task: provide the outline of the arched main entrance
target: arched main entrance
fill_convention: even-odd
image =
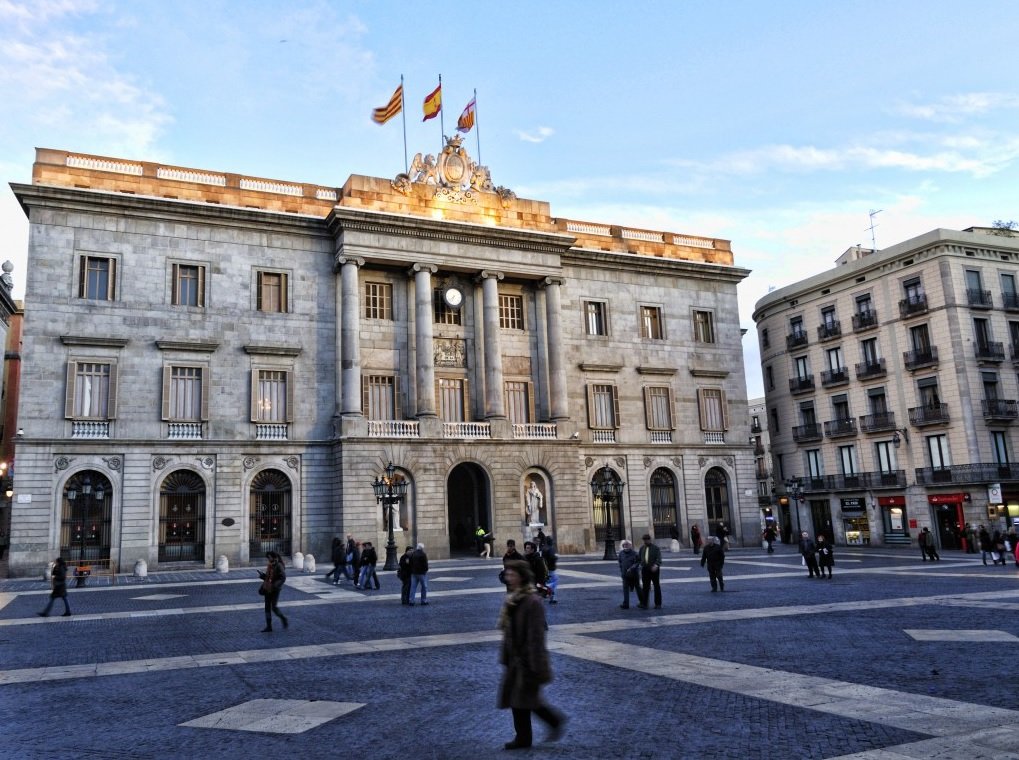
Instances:
[[[77,473],[66,482],[63,495],[60,556],[69,561],[91,562],[110,559],[113,494],[110,482],[101,472],[90,470]]]
[[[474,531],[480,525],[489,531],[493,531],[489,480],[487,475],[481,467],[473,463],[463,463],[452,469],[447,479],[448,529],[451,554],[474,552]]]
[[[658,468],[652,474],[650,480],[650,487],[653,525],[655,538],[661,539],[681,536],[682,532],[678,519],[675,479],[672,473],[666,468]]]
[[[252,481],[249,497],[249,557],[254,560],[265,556],[267,551],[273,550],[284,556],[291,556],[291,538],[292,486],[289,478],[282,471],[272,469],[259,472]]]
[[[714,535],[720,522],[724,523],[728,529],[732,530],[731,512],[730,508],[728,479],[725,472],[720,468],[716,467],[709,470],[704,478],[708,525],[710,532]]]
[[[158,558],[160,562],[176,561],[205,562],[205,484],[201,477],[189,470],[178,470],[169,474],[160,485],[160,516]]]

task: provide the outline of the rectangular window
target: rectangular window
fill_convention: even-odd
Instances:
[[[442,420],[448,422],[464,422],[466,417],[466,408],[465,404],[466,394],[466,380],[458,378],[440,378],[436,379],[438,394],[439,415]]]
[[[1019,321],[1009,321],[1008,323],[1011,346],[1014,348],[1019,348]],[[1016,358],[1014,351],[1012,359]]]
[[[769,365],[765,367],[765,377],[767,390],[774,390],[775,387],[772,367]]]
[[[694,336],[696,341],[702,343],[714,343],[715,341],[713,322],[713,313],[706,311],[700,311],[696,310],[693,312],[694,330]]]
[[[607,304],[603,302],[591,301],[584,301],[586,333],[589,335],[604,336],[608,335],[607,326]]]
[[[974,270],[965,270],[965,276],[967,289],[971,291],[982,291],[982,279],[980,271]]]
[[[807,379],[810,375],[808,360],[806,356],[803,356],[794,358],[796,376],[798,379],[803,380]]]
[[[857,475],[857,462],[855,449],[854,445],[838,447],[839,460],[842,474],[848,476]]]
[[[823,325],[830,329],[834,327],[837,321],[835,308],[831,307],[823,308],[821,312]]]
[[[918,277],[910,280],[903,282],[904,295],[909,303],[913,304],[922,302],[925,296],[921,280]]]
[[[837,347],[826,351],[827,355],[828,369],[834,372],[841,370],[844,366],[841,347]]]
[[[499,294],[499,310],[500,328],[511,330],[524,330],[523,297],[520,295],[513,295]]]
[[[640,306],[640,337],[647,339],[652,339],[659,340],[663,338],[662,321],[662,311],[660,307],[652,306]]]
[[[840,395],[832,398],[832,408],[834,420],[845,420],[850,419],[850,409],[847,396],[845,395]]]
[[[398,394],[398,378],[394,376],[382,375],[367,375],[363,377],[362,391],[363,395],[362,404],[362,413],[370,420],[397,420],[402,418]]]
[[[975,341],[979,347],[987,349],[991,341],[991,334],[988,320],[980,318],[973,319]]]
[[[919,353],[929,353],[931,346],[928,328],[926,324],[922,324],[910,328],[910,339],[913,350]]]
[[[589,427],[593,429],[615,429],[619,427],[619,412],[618,391],[616,386],[611,384],[588,384],[588,399]]]
[[[863,361],[866,365],[870,366],[877,365],[880,359],[878,348],[878,343],[876,338],[873,338],[861,341],[861,350]]]
[[[815,449],[806,451],[807,467],[809,478],[816,479],[823,477],[823,470],[822,466],[821,453],[819,449]]]
[[[769,432],[771,436],[776,436],[780,434],[778,412],[776,408],[772,408],[770,411],[771,425]]]
[[[889,473],[894,472],[897,468],[894,445],[892,441],[879,441],[875,445],[876,456],[879,470],[883,473]]]
[[[883,414],[888,411],[887,400],[885,390],[882,386],[881,388],[873,388],[868,390],[868,400],[871,414],[876,415]]]
[[[870,294],[867,294],[856,297],[856,308],[857,314],[864,315],[869,315],[873,309],[872,299]]]
[[[991,436],[992,450],[994,458],[994,462],[999,465],[1009,464],[1007,440],[1007,434],[1002,431],[992,431]]]
[[[817,424],[815,408],[813,402],[805,402],[800,405],[799,409],[802,422],[803,425],[813,425]]]
[[[111,301],[116,299],[116,262],[115,258],[90,255],[80,255],[79,289],[78,297],[90,300]]]
[[[293,392],[291,377],[291,372],[287,370],[277,370],[257,369],[252,371],[254,382],[253,394],[254,400],[253,421],[264,423],[286,423],[292,420]]]
[[[1000,276],[1002,289],[1004,295],[1013,297],[1010,302],[1015,303],[1014,297],[1017,295],[1016,284],[1016,279],[1014,275],[1002,273]]]
[[[644,388],[645,402],[646,422],[648,430],[674,430],[672,410],[671,388],[667,386],[647,386]]]
[[[951,466],[951,460],[948,448],[948,441],[946,435],[942,434],[940,435],[928,436],[926,439],[927,447],[932,467],[938,469],[947,468]]]
[[[285,313],[289,312],[288,303],[288,274],[280,272],[258,271],[256,277],[256,291],[257,297],[256,310],[271,313]]]
[[[65,417],[72,419],[84,419],[107,420],[115,417],[117,368],[115,363],[106,361],[72,361],[68,361],[67,374],[67,385],[65,399]]]
[[[767,328],[765,328],[760,331],[762,348],[770,348],[770,341],[769,332]]]
[[[205,307],[205,267],[200,265],[173,263],[172,268],[171,305],[197,307]]]
[[[727,403],[724,391],[720,389],[705,388],[698,390],[700,425],[702,431],[724,431],[728,429]]]
[[[917,381],[917,390],[920,403],[925,407],[930,408],[934,408],[939,407],[941,403],[938,391],[938,384],[936,376]]]
[[[985,400],[995,400],[999,399],[999,380],[996,372],[981,372],[981,376]]]
[[[795,317],[790,319],[790,331],[792,335],[799,338],[805,335],[803,324],[802,317]]]
[[[505,381],[506,408],[511,424],[527,424],[533,420],[532,397],[530,390],[530,381]]]
[[[392,285],[388,283],[372,282],[365,282],[365,319],[374,320],[392,320]]]
[[[457,325],[462,325],[462,308],[451,308],[446,302],[441,289],[435,289],[433,292],[433,303],[434,323],[438,324]]]
[[[162,419],[166,421],[183,422],[193,422],[208,420],[208,373],[200,366],[163,366],[163,400]]]

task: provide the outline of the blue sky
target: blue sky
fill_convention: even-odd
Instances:
[[[340,186],[351,173],[391,177],[404,168],[400,119],[380,127],[369,120],[371,108],[385,104],[403,73],[407,92],[409,152],[438,152],[439,121],[421,122],[420,103],[442,73],[446,132],[477,88],[482,159],[496,183],[551,204],[554,215],[731,239],[737,263],[754,271],[740,287],[742,324],[753,331],[752,305],[769,290],[825,269],[851,244],[870,244],[868,211],[878,209],[876,237],[881,248],[933,228],[990,225],[995,219],[1019,219],[1019,44],[1019,2],[604,2],[428,3],[304,1],[272,2],[57,0],[0,0],[0,258],[15,262],[16,295],[23,291],[27,224],[6,183],[29,181],[36,145],[296,181]],[[749,394],[763,394],[754,332],[744,340]]]

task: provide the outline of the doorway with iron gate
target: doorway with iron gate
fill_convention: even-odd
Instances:
[[[825,499],[823,500],[810,500],[810,509],[813,532],[813,537],[823,534],[830,545],[834,545],[834,533],[831,516],[830,502]]]
[[[448,530],[450,556],[474,554],[476,529],[480,525],[493,533],[489,478],[483,468],[473,462],[464,462],[453,468],[447,479]]]

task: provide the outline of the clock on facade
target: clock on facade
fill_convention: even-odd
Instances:
[[[457,309],[461,306],[463,299],[463,295],[461,291],[454,287],[445,289],[444,296],[445,303],[452,308]]]

